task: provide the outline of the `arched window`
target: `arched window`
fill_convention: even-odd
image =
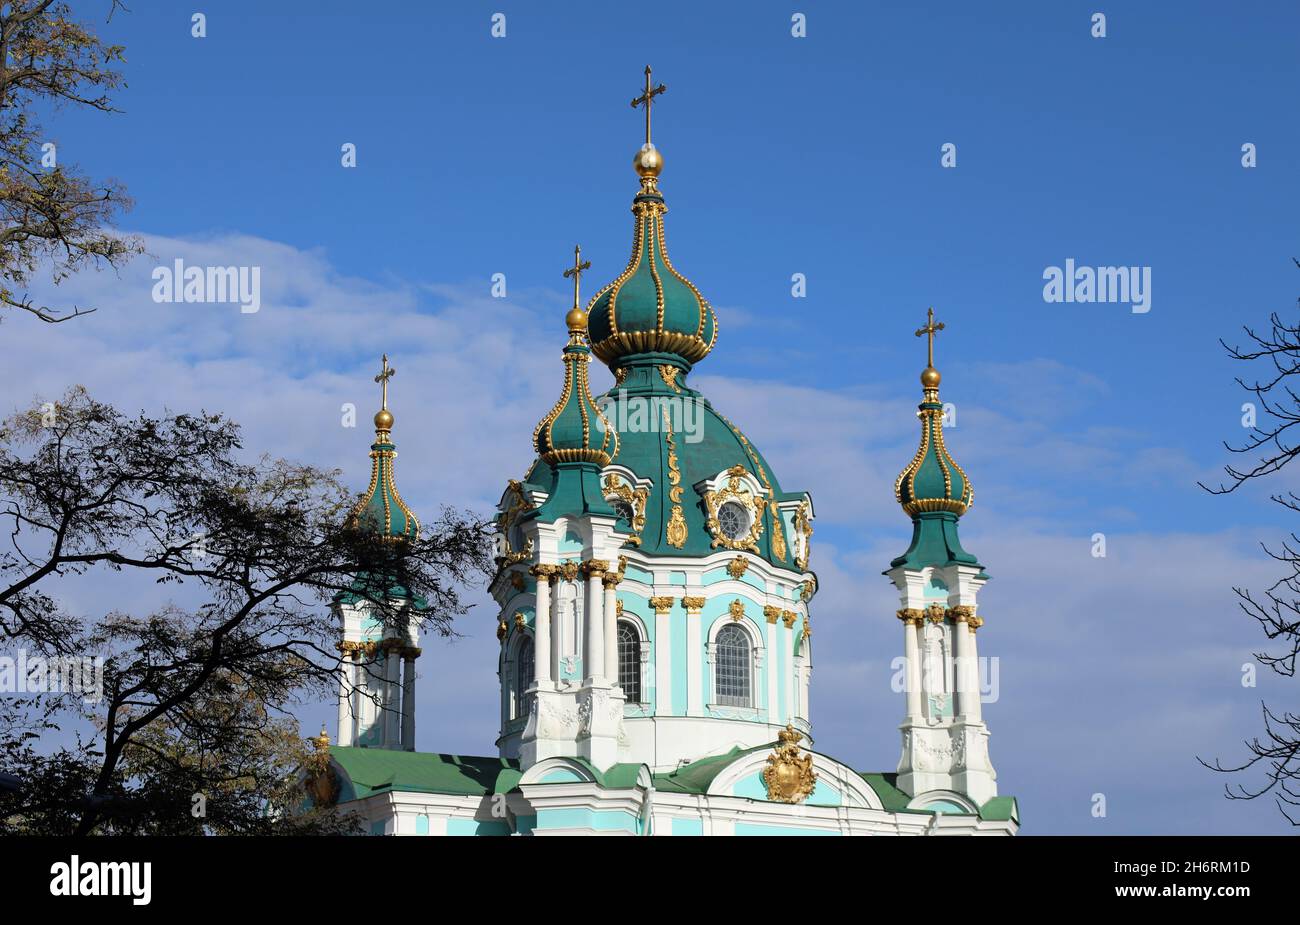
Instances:
[[[628,703],[641,703],[641,646],[639,634],[631,622],[626,620],[620,620],[617,625],[618,641],[618,682],[624,693]]]
[[[517,656],[514,698],[514,718],[522,717],[526,712],[524,697],[525,693],[534,680],[534,648],[532,638],[525,637],[519,645]]]
[[[751,648],[749,638],[745,631],[736,625],[728,625],[718,632],[715,642],[715,690],[716,702],[720,705],[744,707],[752,707],[751,688]]]

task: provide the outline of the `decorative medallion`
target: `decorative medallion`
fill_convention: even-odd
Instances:
[[[757,554],[761,553],[757,542],[763,531],[763,515],[767,507],[762,498],[752,492],[742,479],[747,473],[743,466],[736,465],[727,470],[726,485],[715,491],[707,490],[702,492],[707,510],[706,526],[713,537],[711,548],[720,547],[749,551]],[[750,513],[749,533],[734,538],[726,534],[719,520],[719,510],[729,502],[734,502]]]
[[[498,624],[496,635],[499,641],[504,641],[508,633],[508,624],[502,619]]]
[[[739,599],[734,599],[729,606],[729,613],[732,620],[737,622],[743,619],[745,615],[744,603]]]
[[[727,573],[734,579],[739,580],[746,573],[749,563],[748,559],[742,555],[738,555],[727,564]]]
[[[804,736],[790,724],[778,733],[779,743],[773,753],[768,756],[766,766],[762,772],[762,777],[767,789],[768,799],[775,802],[800,803],[809,797],[815,788],[817,776],[813,770],[811,754],[801,754],[798,743]]]

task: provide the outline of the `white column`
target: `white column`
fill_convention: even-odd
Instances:
[[[399,649],[390,642],[385,648],[385,678],[383,702],[384,707],[383,718],[383,745],[387,748],[400,748],[400,689],[399,668],[400,664]]]
[[[686,612],[687,646],[686,656],[687,696],[687,714],[693,716],[704,716],[704,700],[703,681],[701,664],[704,653],[701,613],[706,601],[704,597],[687,596],[682,598],[682,605]]]
[[[354,733],[352,703],[352,686],[351,669],[353,656],[350,651],[344,650],[341,654],[339,667],[340,683],[338,713],[337,743],[342,746],[350,746],[354,744]]]
[[[675,598],[664,596],[650,598],[650,604],[655,612],[655,711],[658,716],[672,715],[674,706],[672,700],[672,674],[671,609]]]
[[[551,573],[548,567],[538,565],[534,570],[536,581],[534,633],[534,657],[536,686],[540,689],[551,687],[553,659],[551,625],[551,588],[550,583]]]
[[[616,686],[619,680],[616,588],[620,579],[616,573],[607,573],[603,578],[604,592],[603,608],[604,612],[604,674],[610,684]]]
[[[920,722],[922,709],[921,686],[921,672],[918,637],[919,627],[923,618],[917,610],[917,616],[903,616],[905,639],[905,650],[906,708],[907,720],[914,723]]]
[[[602,571],[589,568],[586,582],[585,643],[583,653],[585,684],[592,687],[604,682],[604,660],[605,656],[604,635],[603,594],[601,586]]]
[[[982,709],[976,633],[980,620],[972,614],[967,620],[956,624],[955,629],[959,637],[967,636],[966,652],[968,688],[962,699],[962,710],[970,722],[982,722]]]
[[[768,653],[767,664],[767,701],[768,723],[780,723],[782,718],[778,716],[778,668],[779,662],[775,643],[776,625],[780,617],[780,608],[772,605],[764,606],[764,644]]]
[[[415,650],[407,649],[404,654],[403,663],[403,680],[401,745],[405,750],[414,751],[415,747],[414,737],[415,733]]]

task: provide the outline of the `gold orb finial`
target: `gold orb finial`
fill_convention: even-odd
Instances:
[[[939,387],[941,376],[938,370],[931,366],[927,366],[920,375],[920,380],[924,389],[929,390],[936,389]]]
[[[657,178],[662,171],[664,160],[662,153],[651,144],[648,143],[639,149],[634,157],[634,167],[638,175],[643,178]]]
[[[393,426],[394,418],[391,412],[386,409],[382,409],[374,415],[374,423],[377,430],[387,431],[391,431]]]
[[[588,318],[587,312],[579,306],[575,306],[570,309],[566,315],[566,325],[570,333],[585,333],[587,328]]]

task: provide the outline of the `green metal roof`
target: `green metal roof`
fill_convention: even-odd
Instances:
[[[346,773],[353,786],[340,795],[340,802],[367,797],[380,792],[409,791],[478,796],[508,792],[516,786],[521,775],[517,761],[495,757],[482,757],[358,747],[331,747],[330,756]]]

